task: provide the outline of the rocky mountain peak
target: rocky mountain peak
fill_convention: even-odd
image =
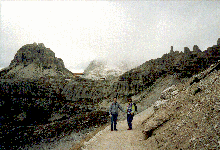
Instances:
[[[14,58],[11,62],[10,67],[13,67],[22,64],[26,66],[34,62],[35,63],[40,63],[38,64],[44,63],[49,59],[55,59],[55,53],[51,50],[50,49],[45,47],[43,43],[38,43],[40,44],[34,43],[32,44],[27,44],[21,47],[17,52]]]
[[[0,72],[1,76],[5,76],[2,78],[32,78],[32,77],[36,78],[48,76],[63,76],[67,75],[68,76],[72,76],[71,72],[65,68],[63,60],[59,58],[55,57],[55,53],[49,48],[46,48],[44,44],[42,43],[35,43],[31,44],[27,44],[21,47],[17,52],[10,64],[9,67]]]

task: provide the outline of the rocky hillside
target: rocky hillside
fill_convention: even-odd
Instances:
[[[0,118],[1,142],[0,149],[19,149],[26,145],[32,144],[36,144],[40,142],[45,139],[50,140],[59,139],[64,135],[68,135],[72,132],[77,132],[81,130],[88,129],[95,126],[108,122],[107,117],[108,113],[95,108],[94,105],[98,105],[96,101],[92,102],[88,102],[83,99],[83,101],[68,101],[65,95],[62,94],[63,87],[69,82],[61,79],[57,80],[28,79],[24,79],[20,80],[16,79],[0,79]]]
[[[130,69],[132,69],[125,63],[121,63],[123,62],[112,64],[104,60],[93,60],[89,65],[84,71],[84,77],[88,79],[98,80],[103,79],[114,79],[114,78],[119,76]]]
[[[11,62],[9,66],[9,67],[3,69],[0,73],[1,78],[5,79],[9,79],[18,78],[18,79],[23,78],[30,78],[51,77],[72,77],[72,73],[67,69],[65,67],[62,59],[55,57],[55,53],[51,50],[50,49],[45,47],[42,43],[36,44],[38,43],[34,43],[32,44],[28,44],[21,47],[17,52],[14,58]]]
[[[218,63],[213,65],[208,69],[192,77],[185,83],[177,84],[165,90],[161,93],[161,97],[155,105],[155,113],[151,117],[147,118],[142,124],[143,128],[143,132],[145,136],[146,141],[144,143],[146,149],[210,149],[220,149],[220,103],[219,99],[220,95],[220,81],[219,77],[220,73],[220,63]]]

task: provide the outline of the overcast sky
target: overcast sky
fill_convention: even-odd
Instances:
[[[124,61],[132,62],[133,65],[140,65],[148,60],[157,58],[170,51],[170,47],[174,45],[174,50],[183,51],[184,47],[188,47],[192,50],[193,45],[198,45],[202,51],[207,49],[208,46],[216,45],[217,39],[220,38],[220,5],[219,1],[193,1],[189,2],[171,1],[119,1],[115,2],[111,1],[58,1],[37,1],[33,2],[27,1],[2,1],[0,3],[1,7],[0,62],[0,68],[8,66],[16,53],[23,45],[30,44],[35,42],[43,44],[48,48],[55,52],[56,57],[61,58],[64,62],[66,67],[74,72],[82,72],[91,60],[98,59],[105,59],[111,62]]]

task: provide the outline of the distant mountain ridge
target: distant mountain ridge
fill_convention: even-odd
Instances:
[[[202,52],[197,45],[194,45],[192,52],[188,47],[184,47],[184,52],[174,51],[172,45],[170,51],[168,54],[164,54],[161,58],[154,59],[147,61],[141,65],[126,72],[119,77],[119,81],[124,81],[120,83],[123,84],[128,83],[128,90],[131,95],[135,95],[134,94],[139,92],[151,85],[159,78],[168,75],[172,75],[177,78],[181,78],[190,77],[206,69],[212,65],[212,64],[217,63],[220,59],[220,37],[217,41],[217,45],[213,45],[212,47],[208,47],[207,50],[206,50]],[[120,93],[123,95],[125,94]]]
[[[191,77],[196,74],[203,71],[208,68],[213,64],[217,63],[220,59],[220,43],[217,43],[217,45],[214,45],[206,50],[202,52],[199,47],[195,45],[192,51],[187,47],[184,48],[184,52],[173,51],[172,46],[169,53],[164,55],[160,58],[154,59],[147,61],[141,65],[125,72],[114,80],[107,80],[110,82],[98,82],[98,80],[95,82],[88,79],[84,80],[86,82],[81,82],[76,86],[69,83],[65,88],[64,92],[66,96],[70,100],[78,101],[81,98],[93,100],[100,100],[108,98],[112,98],[116,96],[120,99],[122,99],[125,101],[128,96],[133,96],[144,91],[152,85],[159,79],[163,79],[167,76],[171,76],[175,80],[170,83],[187,78]],[[97,63],[94,60],[92,65],[88,66],[88,70],[94,70],[91,72],[96,72],[94,71],[96,67],[99,69],[105,66],[105,65]],[[86,76],[86,69],[85,74]]]
[[[17,52],[10,64],[9,67],[5,68],[0,72],[1,78],[11,79],[14,78],[30,78],[51,77],[63,77],[67,76],[68,77],[72,76],[72,73],[67,69],[65,67],[62,59],[60,58],[55,57],[55,53],[51,50],[50,49],[45,47],[43,43],[35,43],[31,44],[28,44],[21,47]]]
[[[131,67],[129,67],[127,63],[123,62],[114,63],[109,63],[108,61],[104,60],[93,60],[84,71],[84,78],[92,79],[96,80],[105,79],[112,79],[121,75],[125,72],[131,69]]]

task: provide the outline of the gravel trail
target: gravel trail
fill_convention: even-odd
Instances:
[[[140,113],[135,115],[132,124],[133,122],[133,130],[127,130],[128,126],[127,124],[127,120],[119,121],[117,123],[117,127],[118,131],[110,131],[110,126],[108,126],[103,130],[99,132],[92,138],[87,142],[85,142],[83,147],[81,148],[84,150],[92,150],[96,149],[97,150],[116,150],[114,149],[123,150],[140,150],[145,149],[144,142],[144,137],[142,132],[141,123],[151,116],[154,112],[154,111],[153,107],[149,107],[149,108]]]

